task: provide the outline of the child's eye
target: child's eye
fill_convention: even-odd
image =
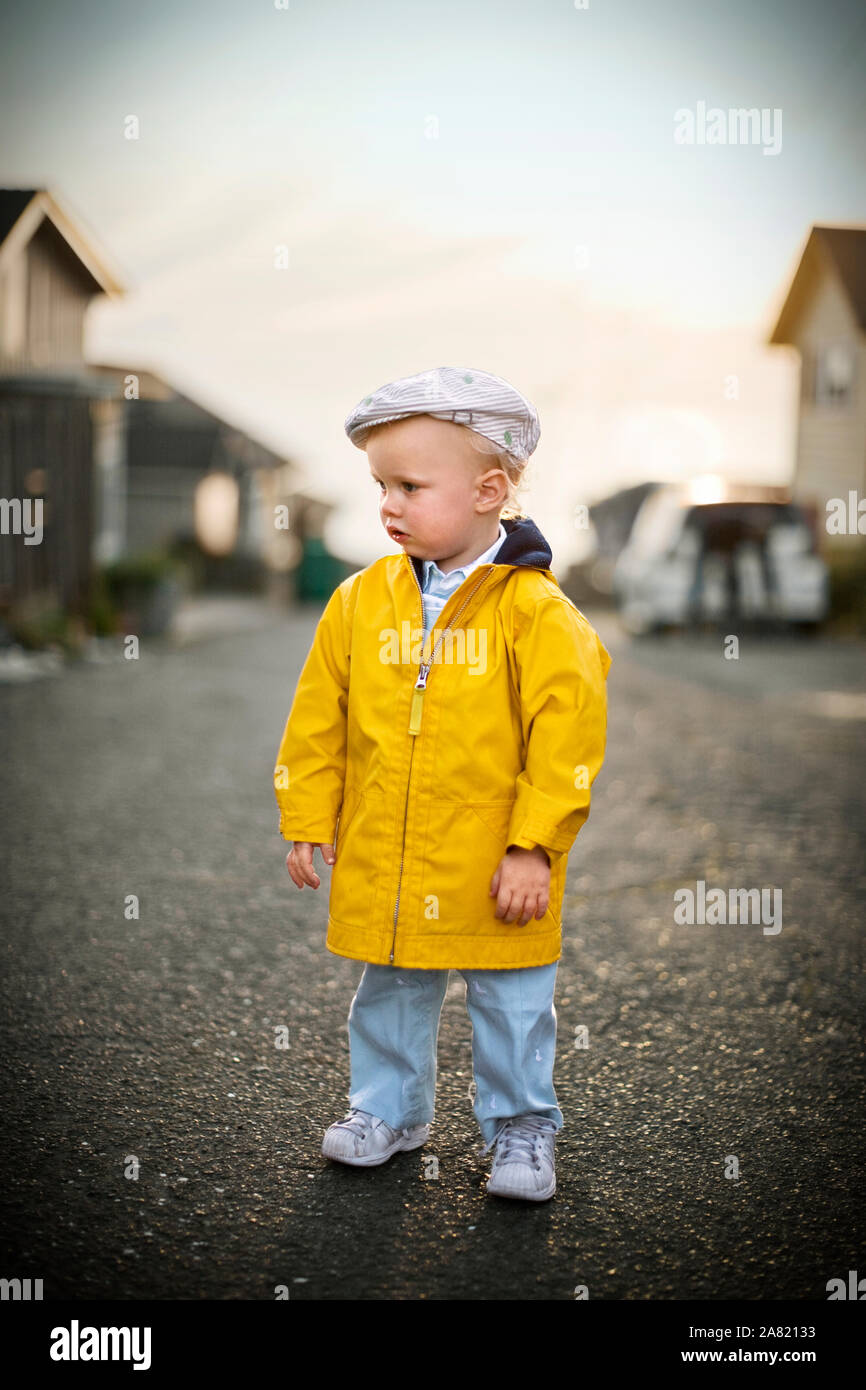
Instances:
[[[418,485],[407,481],[402,484],[404,488],[416,490],[418,489]],[[382,489],[384,485],[381,480],[374,480],[373,481],[378,488]]]

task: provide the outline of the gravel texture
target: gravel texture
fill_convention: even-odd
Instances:
[[[826,1281],[866,1267],[864,1232],[863,854],[866,793],[863,644],[742,634],[739,661],[725,661],[721,636],[625,640],[611,614],[588,612],[611,651],[609,743],[590,818],[571,851],[557,997],[559,1037],[555,1082],[566,1125],[557,1140],[557,1196],[539,1207],[490,1199],[470,1101],[470,1035],[461,976],[453,973],[441,1021],[436,1121],[429,1146],[366,1172],[331,1165],[319,1154],[323,1129],[346,1111],[348,1068],[346,1013],[362,967],[325,950],[328,871],[317,854],[321,889],[297,891],[287,875],[270,777],[293,688],[320,610],[309,606],[233,635],[215,635],[180,648],[145,642],[139,661],[112,660],[0,690],[6,721],[2,1008],[2,1273],[44,1279],[45,1298],[272,1299],[279,1284],[295,1299],[572,1299],[581,1284],[593,1299],[826,1299]],[[701,880],[709,887],[782,889],[783,930],[766,936],[760,924],[677,925],[673,893]],[[129,895],[139,898],[139,917],[125,915]]]

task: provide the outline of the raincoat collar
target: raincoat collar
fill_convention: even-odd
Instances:
[[[507,534],[491,563],[497,565],[524,566],[546,570],[550,567],[552,552],[548,542],[530,517],[516,518],[500,518]],[[423,560],[416,556],[410,556],[411,561],[420,585],[423,585]]]

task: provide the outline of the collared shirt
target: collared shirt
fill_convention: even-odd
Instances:
[[[424,631],[426,635],[435,624],[436,619],[442,611],[448,600],[477,566],[491,562],[508,534],[500,520],[499,533],[492,545],[475,559],[447,573],[442,572],[435,561],[423,560],[422,603],[424,614]]]

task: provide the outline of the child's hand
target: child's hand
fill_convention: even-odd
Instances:
[[[521,925],[526,925],[533,915],[539,919],[543,917],[549,905],[550,865],[546,852],[538,845],[531,850],[516,846],[509,846],[494,874],[489,895],[497,897],[496,917],[504,917],[505,922],[514,922],[519,916]]]
[[[313,866],[313,858],[316,842],[293,842],[293,847],[287,856],[286,863],[289,874],[296,886],[301,890],[305,883],[315,889],[319,887],[321,881]],[[332,844],[318,844],[325,862],[332,866],[335,861],[335,853]]]

